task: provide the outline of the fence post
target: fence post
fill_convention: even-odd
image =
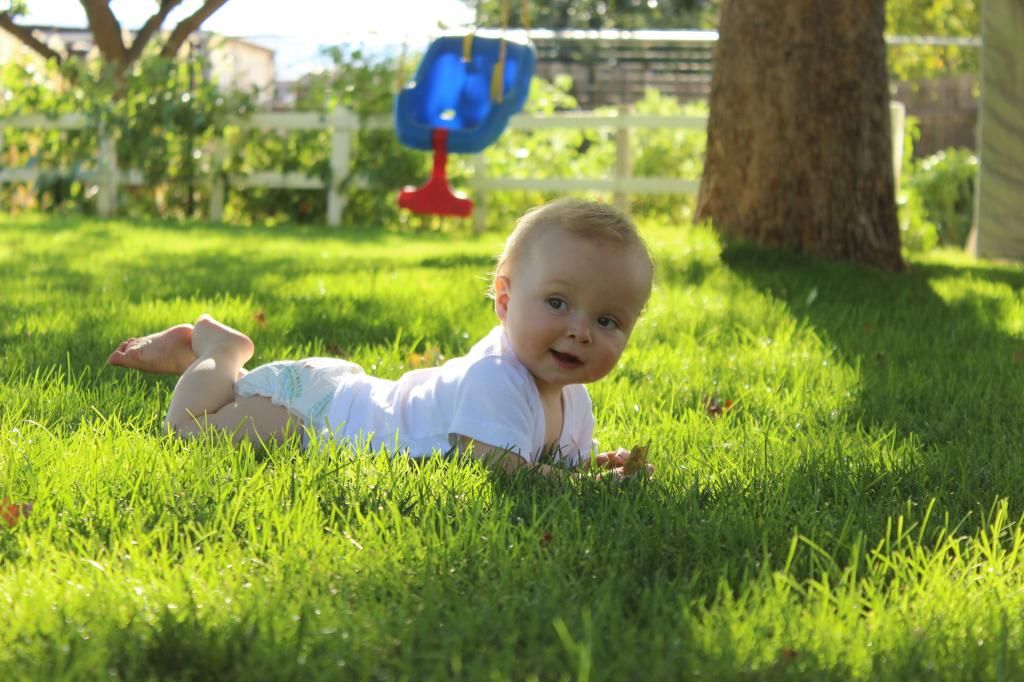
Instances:
[[[222,166],[225,153],[225,148],[223,138],[215,138],[211,154],[211,165],[212,183],[209,207],[209,217],[212,222],[222,222],[226,193],[225,179]]]
[[[614,174],[614,179],[616,188],[613,195],[613,205],[624,213],[629,213],[629,195],[623,188],[624,182],[632,176],[632,154],[629,128],[620,121],[616,129],[615,140],[616,150]],[[624,104],[619,106],[617,114],[620,119],[630,113],[629,106]]]
[[[894,188],[896,193],[898,194],[900,187],[902,159],[903,159],[904,136],[906,109],[905,104],[894,100],[890,102],[890,122],[892,139]]]
[[[110,217],[116,212],[118,201],[117,195],[118,191],[119,176],[117,164],[116,145],[113,137],[108,131],[105,124],[101,122],[99,130],[99,174],[97,204],[98,214],[102,217]]]
[[[474,188],[475,202],[473,213],[473,233],[482,234],[486,229],[487,205],[487,192],[481,186],[487,175],[487,167],[484,152],[473,155],[472,164],[473,173],[470,185]]]
[[[358,122],[353,114],[343,107],[338,107],[331,114],[331,138],[330,177],[328,182],[327,207],[327,222],[331,227],[340,225],[345,203],[345,199],[338,186],[340,182],[348,176],[351,156],[352,139],[357,129]]]

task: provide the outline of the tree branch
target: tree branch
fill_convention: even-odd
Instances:
[[[34,36],[31,30],[15,23],[12,16],[8,11],[0,12],[0,28],[2,28],[14,36],[22,43],[46,59],[54,59],[59,64],[63,62],[66,56],[59,53]]]
[[[127,62],[131,64],[138,60],[146,46],[153,36],[160,28],[171,11],[183,1],[181,0],[161,0],[159,8],[145,23],[137,33],[127,55]]]
[[[128,65],[128,53],[123,42],[120,25],[109,6],[109,0],[79,0],[85,11],[96,44],[105,60],[117,64],[122,69]]]
[[[199,29],[204,21],[229,0],[205,0],[202,6],[191,15],[178,23],[165,44],[161,52],[162,57],[173,58],[191,33]]]

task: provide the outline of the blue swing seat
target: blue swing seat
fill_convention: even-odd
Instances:
[[[402,144],[415,149],[429,150],[433,149],[433,130],[447,129],[447,151],[457,153],[477,153],[490,145],[504,130],[510,117],[521,109],[527,97],[536,59],[532,45],[506,41],[502,103],[493,102],[491,98],[491,80],[494,66],[498,61],[502,39],[473,37],[470,61],[463,61],[464,37],[448,36],[433,41],[426,52],[413,81],[401,91],[395,99],[394,110],[397,135]]]

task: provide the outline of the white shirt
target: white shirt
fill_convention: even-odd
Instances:
[[[531,374],[515,355],[501,326],[497,326],[464,356],[450,360],[439,367],[410,371],[394,381],[357,373],[343,377],[327,413],[327,428],[323,433],[339,441],[362,442],[369,439],[373,448],[383,446],[407,451],[412,457],[425,457],[436,451],[445,452],[457,443],[460,436],[516,453],[533,464],[544,449],[545,417],[538,390]],[[566,385],[562,391],[563,427],[559,439],[560,461],[574,466],[591,453],[594,422],[591,399],[584,385]]]

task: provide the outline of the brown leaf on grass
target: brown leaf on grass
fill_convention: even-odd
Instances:
[[[407,356],[407,362],[409,366],[415,369],[423,367],[429,367],[441,364],[445,359],[438,345],[431,345],[425,349],[423,353],[410,352]]]
[[[1012,358],[1012,365],[1018,365],[1024,363],[1024,350],[1018,350],[1013,353]]]
[[[259,308],[252,316],[252,317],[260,327],[266,327],[267,325],[265,313],[263,308]]]
[[[31,513],[32,507],[31,503],[20,504],[11,502],[9,498],[0,499],[0,524],[9,528],[13,527],[20,519],[25,518]]]
[[[343,348],[338,344],[328,344],[325,349],[327,353],[333,357],[346,358],[347,354]]]
[[[626,476],[631,476],[638,473],[647,471],[647,453],[649,448],[649,444],[641,446],[640,444],[631,449],[629,458],[623,466],[623,474]]]
[[[540,539],[540,546],[547,546],[552,541],[553,537],[550,532],[544,532]]]
[[[799,658],[799,652],[788,646],[784,646],[779,650],[777,659],[767,670],[773,674],[773,676],[784,672]]]
[[[717,417],[730,411],[734,405],[734,401],[729,399],[721,400],[716,394],[712,396],[707,396],[702,400],[702,405],[706,413],[712,417]]]

